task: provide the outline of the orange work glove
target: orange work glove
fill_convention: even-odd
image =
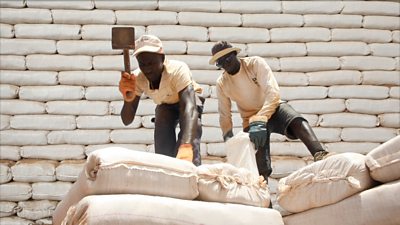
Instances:
[[[181,144],[179,147],[178,152],[176,158],[184,160],[191,162],[193,161],[193,148],[191,144]]]
[[[130,74],[126,72],[121,72],[121,79],[119,83],[119,90],[122,94],[125,101],[130,102],[134,100],[135,96],[136,79],[135,76]]]

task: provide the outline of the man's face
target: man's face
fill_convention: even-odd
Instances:
[[[160,77],[163,70],[163,65],[165,57],[163,54],[160,54],[148,52],[143,52],[136,56],[138,63],[139,67],[149,81],[158,81]]]
[[[216,61],[216,66],[219,68],[223,68],[228,74],[233,75],[237,73],[240,69],[240,62],[236,55],[238,54],[236,52],[232,52],[223,56]]]

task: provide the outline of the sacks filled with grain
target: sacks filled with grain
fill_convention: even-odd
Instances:
[[[316,208],[303,212],[286,216],[284,218],[285,225],[339,225],[396,225],[400,224],[400,217],[397,215],[400,210],[400,202],[397,196],[400,191],[400,180],[390,182],[361,192],[334,204]]]
[[[195,199],[198,195],[196,166],[189,162],[162,155],[125,149],[120,147],[110,147],[92,152],[89,156],[86,162],[83,170],[78,179],[58,206],[53,215],[53,221],[54,225],[60,224],[70,206],[76,204],[79,200],[88,195],[105,194],[142,194],[164,196],[183,199]]]
[[[366,160],[366,164],[370,170],[370,174],[373,179],[384,183],[400,179],[400,135],[388,141],[377,147],[367,154]]]
[[[125,225],[139,224],[144,225],[219,225],[223,224],[236,225],[262,225],[266,224],[273,225],[284,225],[283,221],[279,212],[273,209],[248,206],[237,204],[221,203],[179,199],[166,197],[142,195],[126,195],[102,195],[88,196],[83,199],[76,205],[71,207],[62,225],[108,225],[112,224]]]
[[[163,155],[130,150],[118,147],[113,147],[95,151],[89,155],[87,162],[84,168],[85,173],[91,193],[101,194],[120,193],[144,194],[164,196],[185,199],[194,199],[198,196],[196,167],[192,163]]]
[[[268,207],[270,203],[270,196],[266,182],[262,176],[257,177],[250,171],[244,168],[238,168],[232,165],[225,163],[218,163],[220,164],[202,165],[198,167],[198,174],[199,178],[198,183],[199,193],[198,200],[217,202],[234,203],[263,207]]]
[[[309,209],[323,206],[335,203],[354,194],[372,187],[374,183],[365,164],[365,156],[357,153],[344,153],[331,156],[326,159],[311,164],[293,173],[279,181],[278,195],[277,199],[281,207],[290,212],[301,212]]]

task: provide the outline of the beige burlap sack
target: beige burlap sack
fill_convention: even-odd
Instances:
[[[95,151],[89,155],[87,162],[84,168],[87,177],[89,181],[90,190],[95,191],[96,194],[112,194],[121,193],[143,194],[164,196],[185,199],[193,199],[198,196],[197,183],[197,167],[192,163],[163,155],[130,150],[118,147],[113,147]]]
[[[334,204],[316,208],[303,212],[284,217],[285,225],[355,225],[400,225],[400,218],[398,214],[400,211],[400,204],[399,197],[400,189],[400,181],[398,180],[393,182],[384,184],[361,192]]]
[[[87,195],[90,195],[89,188],[86,176],[84,172],[83,173],[82,171],[77,180],[72,186],[70,190],[68,192],[58,204],[55,210],[52,215],[53,225],[60,225],[62,220],[63,220],[70,206],[74,205]]]
[[[373,179],[384,183],[400,179],[400,135],[399,135],[377,147],[367,154],[366,160],[366,164],[370,170],[370,174]]]
[[[357,153],[344,153],[331,156],[326,159],[311,164],[293,173],[279,181],[278,194],[277,199],[281,207],[290,212],[301,212],[310,209],[335,203],[345,198],[369,188],[373,186],[374,183],[365,164],[365,156]]]
[[[197,179],[197,167],[189,162],[158,154],[130,150],[119,147],[110,147],[92,152],[89,156],[83,170],[78,179],[73,185],[71,189],[57,207],[53,215],[53,224],[56,225],[60,224],[70,206],[77,203],[79,200],[88,195],[105,194],[142,194],[164,196],[185,199],[194,199],[198,196]]]
[[[251,172],[256,178],[259,175],[257,167],[255,155],[256,151],[253,144],[250,140],[248,133],[240,131],[233,137],[226,142],[224,147],[226,151],[227,157],[227,162],[239,168],[245,168]]]
[[[256,177],[248,170],[244,168],[238,168],[226,163],[218,163],[220,164],[203,165],[198,167],[198,174],[199,178],[198,183],[199,193],[198,200],[216,202],[235,203],[263,207],[268,207],[270,203],[270,196],[266,182],[262,176]]]
[[[96,195],[84,197],[76,206],[71,207],[62,225],[112,225],[116,224],[121,225],[166,225],[247,225],[263,225],[267,224],[272,225],[283,225],[283,221],[281,216],[278,211],[272,209],[248,206],[236,204],[209,202],[190,200],[185,200],[166,197],[139,195]]]

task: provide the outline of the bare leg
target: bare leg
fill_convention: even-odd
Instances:
[[[307,121],[302,119],[296,119],[289,125],[289,129],[291,129],[291,132],[304,143],[310,152],[313,156],[318,152],[323,151],[325,151],[321,144],[317,138],[311,127]]]

